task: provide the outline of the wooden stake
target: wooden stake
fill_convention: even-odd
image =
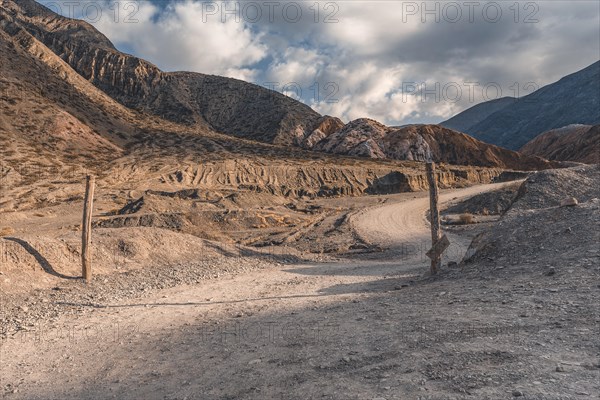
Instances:
[[[92,280],[91,257],[90,251],[91,243],[92,217],[93,201],[95,181],[95,177],[91,175],[86,175],[86,189],[84,201],[82,229],[82,275],[87,284]]]
[[[441,238],[441,232],[439,215],[438,204],[438,188],[435,173],[435,163],[427,163],[426,166],[430,195],[430,216],[432,240],[432,247],[434,247]],[[441,255],[440,255],[431,259],[431,274],[434,275],[436,274],[441,265]]]

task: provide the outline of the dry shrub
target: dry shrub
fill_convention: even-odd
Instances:
[[[4,227],[0,229],[0,237],[2,237],[10,235],[14,233],[15,232],[13,228],[11,227]]]
[[[461,224],[471,224],[474,222],[474,218],[472,214],[468,213],[464,213],[460,215],[459,220]]]

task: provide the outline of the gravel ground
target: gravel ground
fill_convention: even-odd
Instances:
[[[297,260],[294,256],[272,256],[267,255],[254,257],[223,257],[208,259],[198,263],[174,264],[148,270],[141,269],[97,277],[92,284],[87,284],[81,279],[66,282],[51,289],[39,289],[30,293],[2,295],[1,299],[0,318],[2,329],[0,338],[5,339],[21,331],[32,330],[39,322],[53,324],[61,315],[74,315],[85,311],[90,307],[110,301],[115,302],[142,298],[161,290],[178,286],[199,284],[204,281],[256,270],[268,269],[283,263],[288,263]]]
[[[438,276],[430,277],[426,263],[415,258],[396,259],[394,249],[341,262],[302,264],[290,257],[273,260],[249,257],[218,260],[221,264],[173,265],[148,272],[139,269],[97,281],[90,287],[74,280],[56,290],[40,291],[26,299],[16,297],[4,305],[3,317],[11,328],[2,344],[1,384],[5,399],[235,399],[407,399],[411,400],[506,399],[564,400],[594,399],[600,391],[600,343],[598,222],[600,202],[592,196],[595,179],[578,176],[579,192],[564,189],[562,181],[572,170],[527,181],[527,188],[498,223],[456,228],[452,237],[473,234],[487,227],[472,243],[467,260],[455,267],[444,266]],[[112,332],[115,326],[124,327],[117,337],[58,335],[64,327],[87,327],[97,332]],[[562,207],[549,203],[563,196],[562,189],[582,200],[576,207]],[[41,328],[39,322],[46,318],[50,326]],[[543,181],[544,191],[535,186]]]

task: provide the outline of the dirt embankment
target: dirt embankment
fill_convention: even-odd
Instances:
[[[575,261],[592,272],[597,266],[598,249],[597,245],[600,238],[598,227],[600,220],[600,192],[599,188],[600,176],[597,166],[581,166],[573,168],[540,172],[532,175],[521,185],[513,202],[498,223],[491,229],[475,238],[465,257],[465,261],[469,263],[479,260],[493,268],[521,268],[528,264],[533,268],[551,270],[560,270],[562,274]],[[560,206],[563,201],[572,197],[580,204],[573,206]]]
[[[229,160],[201,163],[190,163],[175,169],[168,169],[158,174],[153,172],[152,166],[124,166],[110,175],[128,176],[131,180],[141,175],[146,175],[148,179],[155,179],[160,183],[186,188],[219,189],[240,189],[286,196],[294,198],[305,196],[309,197],[354,196],[365,194],[383,194],[420,191],[428,188],[424,164],[415,162],[409,166],[365,163],[355,159],[353,165],[347,160],[343,160],[337,165],[328,162],[291,160],[285,163],[274,160],[265,160],[258,159],[250,161]],[[439,165],[438,182],[441,188],[460,187],[482,183],[490,183],[504,171],[502,169],[494,168],[467,167]]]
[[[487,215],[501,215],[508,210],[515,200],[522,182],[517,182],[506,186],[498,190],[477,195],[467,200],[451,206],[443,210],[443,214],[448,215],[458,214]]]
[[[386,194],[427,190],[428,185],[424,165],[420,163],[405,165],[390,163],[371,163],[353,159],[341,159],[338,164],[325,160],[270,160],[259,157],[242,161],[230,159],[209,161],[179,160],[172,155],[158,161],[152,161],[147,153],[137,158],[134,153],[102,167],[97,164],[92,172],[100,175],[97,181],[101,189],[99,195],[110,193],[120,197],[131,192],[143,193],[146,189],[171,192],[197,189],[217,194],[221,192],[250,192],[284,197],[288,199],[347,196],[357,196],[365,194]],[[0,198],[0,209],[6,211],[30,209],[81,198],[82,186],[86,172],[85,168],[72,166],[29,165],[14,166],[10,165],[3,166],[0,177],[0,183],[9,183]],[[505,171],[494,168],[482,168],[439,165],[438,183],[441,188],[463,187],[471,185],[492,182]],[[19,204],[15,203],[16,198],[20,199]]]

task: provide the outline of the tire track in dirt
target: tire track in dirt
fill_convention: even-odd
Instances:
[[[424,252],[428,250],[431,244],[430,225],[426,217],[429,207],[429,196],[404,201],[396,202],[366,209],[352,216],[350,221],[351,225],[361,239],[370,244],[374,244],[400,254],[424,257]],[[440,206],[450,201],[458,201],[469,198],[481,193],[498,190],[515,182],[502,182],[502,183],[478,185],[462,189],[440,190]],[[445,232],[451,242],[451,251],[446,252],[444,261],[459,261],[469,245],[468,238]]]

